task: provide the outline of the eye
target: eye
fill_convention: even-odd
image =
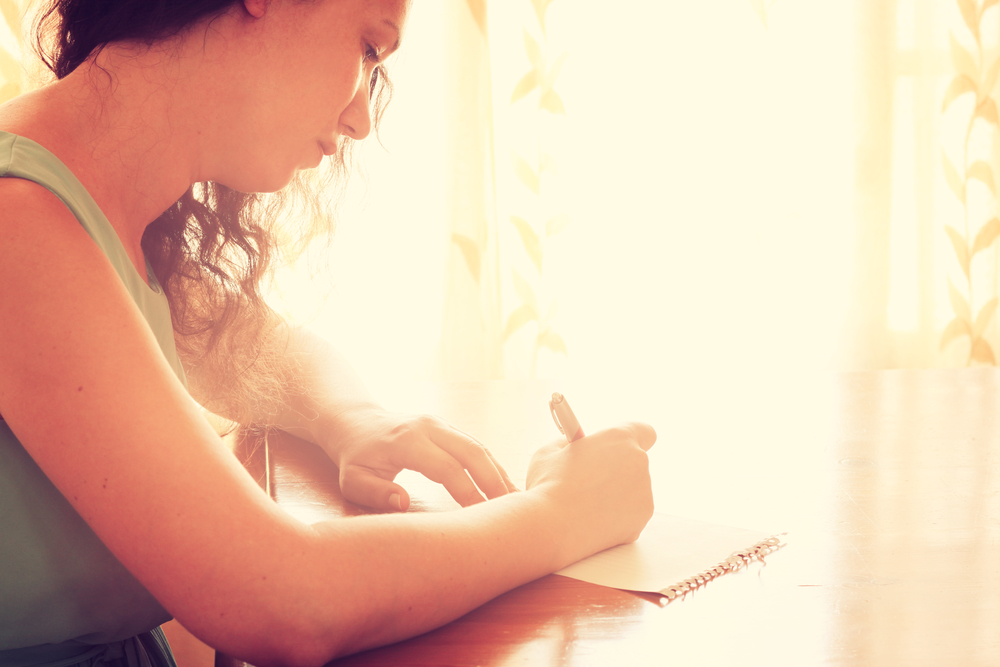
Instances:
[[[375,91],[380,78],[380,72],[381,68],[379,64],[381,61],[381,56],[375,47],[369,44],[366,45],[365,58],[366,62],[374,63],[369,88],[370,98],[374,97]]]
[[[367,62],[372,62],[377,65],[381,60],[381,56],[378,51],[373,45],[367,44],[365,53],[364,57]]]

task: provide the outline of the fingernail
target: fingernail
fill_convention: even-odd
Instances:
[[[401,503],[401,499],[399,494],[394,493],[390,495],[389,499],[390,505],[394,506],[397,510],[402,510]]]

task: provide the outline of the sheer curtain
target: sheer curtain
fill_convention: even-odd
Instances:
[[[545,350],[534,370],[539,374],[571,378],[691,377],[720,371],[837,366],[844,328],[852,254],[853,151],[851,7],[836,3],[786,1],[762,4],[738,0],[710,3],[639,2],[612,11],[602,3],[565,3],[557,1],[547,7],[546,32],[551,61],[568,52],[555,84],[567,112],[545,136],[558,167],[552,188],[570,222],[547,249],[543,287],[559,299],[552,325],[565,343],[566,355]],[[495,3],[495,81],[512,91],[527,61],[524,31],[535,37],[533,2]],[[499,199],[517,213],[524,190],[509,167]],[[512,340],[505,350],[508,371],[530,372],[526,351],[515,352]],[[505,258],[518,261],[516,233]],[[504,77],[507,59],[516,63]],[[515,119],[506,126],[516,133]]]
[[[1000,69],[1000,6],[992,0],[912,0],[830,3],[807,0],[732,0],[714,4],[641,2],[613,11],[599,3],[527,0],[490,4],[489,36],[493,87],[505,370],[507,376],[607,377],[704,374],[707,369],[857,369],[995,364],[999,334],[996,313],[998,288],[997,117],[993,93]]]
[[[690,377],[718,372],[949,366],[990,363],[1000,351],[995,307],[998,290],[996,174],[1000,173],[993,94],[1000,50],[1000,6],[993,0],[917,0],[825,2],[818,0],[722,0],[716,3],[637,1],[623,7],[579,0],[422,0],[413,4],[403,49],[389,64],[396,91],[379,134],[361,149],[365,175],[353,178],[330,259],[331,291],[292,271],[284,277],[282,308],[336,342],[373,384],[401,379],[574,378]],[[20,92],[17,32],[0,30],[0,98]],[[0,0],[5,22],[13,24],[18,3]]]
[[[338,285],[314,326],[338,342],[368,379],[538,377],[625,379],[634,376],[672,377],[715,369],[836,365],[847,307],[853,225],[852,8],[784,0],[770,7],[766,27],[753,3],[737,0],[702,8],[698,3],[636,2],[627,12],[599,3],[527,0],[488,4],[457,0],[425,0],[414,4],[403,50],[390,69],[398,90],[384,121],[382,146],[366,145],[367,206],[344,213],[333,259]],[[455,308],[466,315],[464,330],[454,323]],[[499,288],[472,280],[476,271]],[[482,106],[488,89],[493,109]]]
[[[858,156],[859,234],[866,241],[857,248],[865,279],[855,286],[857,336],[852,343],[856,360],[869,367],[914,367],[995,364],[997,325],[994,315],[997,291],[997,199],[993,175],[997,170],[995,101],[991,100],[996,81],[997,45],[1000,16],[995,3],[966,0],[899,0],[894,3],[859,4],[859,66],[858,102],[860,126]],[[875,288],[864,295],[865,282]]]

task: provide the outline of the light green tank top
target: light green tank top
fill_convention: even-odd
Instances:
[[[169,614],[108,550],[25,451],[6,423],[0,420],[0,664],[70,664],[99,644],[118,641],[151,629],[170,619]],[[0,177],[15,177],[37,182],[59,197],[105,254],[150,326],[166,359],[183,383],[184,373],[176,352],[167,300],[148,266],[149,287],[136,271],[112,226],[79,181],[58,158],[33,141],[0,131]]]

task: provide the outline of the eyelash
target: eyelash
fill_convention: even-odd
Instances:
[[[379,63],[381,62],[381,57],[375,48],[371,45],[367,45],[365,56],[366,61],[375,63],[370,80],[370,98],[373,98],[375,93],[376,87],[380,79],[382,67]]]

